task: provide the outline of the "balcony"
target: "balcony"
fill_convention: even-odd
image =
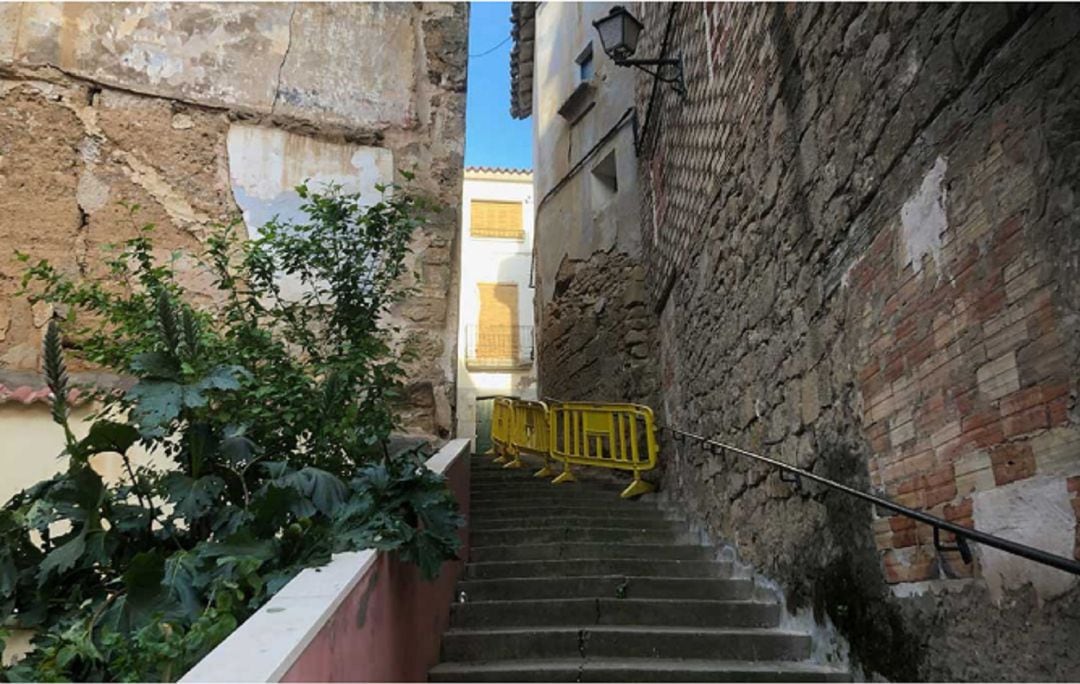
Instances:
[[[466,329],[466,367],[471,370],[486,370],[491,371],[528,369],[534,361],[533,326],[484,326],[468,325]]]

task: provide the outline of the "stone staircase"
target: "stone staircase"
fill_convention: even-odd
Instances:
[[[471,555],[442,645],[442,662],[430,671],[431,682],[503,681],[848,681],[848,672],[810,662],[811,635],[781,628],[781,605],[755,588],[751,579],[734,577],[733,564],[715,561],[715,549],[691,542],[687,524],[665,515],[651,500],[626,501],[618,497],[620,485],[591,481],[556,486],[531,476],[533,469],[503,470],[486,457],[474,457],[471,500]]]

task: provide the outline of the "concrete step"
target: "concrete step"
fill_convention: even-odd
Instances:
[[[473,479],[470,484],[470,490],[476,495],[497,495],[510,493],[517,494],[522,494],[526,493],[535,494],[547,493],[559,495],[578,493],[584,493],[619,498],[620,494],[630,482],[629,478],[623,483],[613,483],[609,484],[576,482],[557,485],[543,479],[525,478],[527,479],[503,479],[479,481]]]
[[[474,546],[470,551],[470,560],[474,562],[497,561],[584,559],[697,560],[711,560],[714,553],[713,549],[698,545],[679,545],[668,543],[653,544],[643,543],[613,543],[582,541],[571,542],[499,545],[495,546]]]
[[[753,596],[753,583],[747,579],[627,576],[621,575],[587,575],[554,579],[546,578],[509,578],[461,580],[456,591],[465,593],[467,602],[476,601],[561,598],[565,599],[586,598],[642,598],[722,600],[745,600]]]
[[[473,473],[470,477],[471,484],[477,487],[495,490],[505,486],[518,487],[533,487],[540,489],[555,491],[570,491],[581,490],[604,491],[617,491],[621,480],[593,480],[577,479],[570,482],[554,483],[555,476],[536,477],[531,471],[523,474],[519,471],[515,474],[482,474]]]
[[[545,462],[543,458],[523,454],[522,461],[524,466],[520,468],[505,468],[504,464],[496,463],[490,459],[474,460],[470,465],[470,473],[474,476],[522,475],[531,477],[544,466]],[[630,479],[632,475],[630,470],[576,466],[572,466],[572,470],[579,482],[598,483],[609,484],[612,479],[625,478]],[[564,467],[561,461],[553,460],[549,467],[557,473],[561,473]]]
[[[471,531],[470,544],[476,547],[515,544],[519,543],[590,542],[656,543],[681,541],[689,535],[674,532],[670,529],[635,527],[586,527],[553,526],[527,529],[518,528],[490,530],[481,532]]]
[[[525,578],[537,578],[578,577],[592,575],[621,575],[628,576],[724,578],[730,577],[732,569],[730,564],[698,560],[646,560],[624,559],[566,559],[560,560],[497,561],[491,562],[470,562],[466,568],[466,579],[492,579],[516,577]]]
[[[566,498],[556,498],[536,500],[522,498],[515,501],[489,502],[470,502],[470,510],[477,513],[490,513],[507,514],[538,510],[573,513],[585,516],[602,515],[611,512],[621,512],[665,518],[666,513],[658,507],[651,503],[625,501],[615,498],[608,500],[601,500]]]
[[[765,662],[722,660],[680,659],[661,660],[649,658],[568,658],[564,659],[537,659],[510,661],[449,662],[440,664],[430,671],[430,681],[438,682],[750,682],[850,682],[850,674],[842,670],[817,664],[794,662]]]
[[[649,625],[679,627],[758,627],[774,627],[779,624],[780,608],[777,602],[738,601],[607,598],[551,599],[503,601],[471,601],[452,605],[451,627],[481,629],[538,626]]]
[[[552,481],[561,471],[561,465],[555,468],[556,474],[549,477],[536,477],[534,473],[541,468],[538,463],[535,467],[516,469],[473,470],[470,474],[471,481],[475,484],[480,484],[508,482],[530,482],[548,486],[552,485]],[[603,477],[590,477],[590,469],[575,469],[574,474],[576,479],[572,482],[553,485],[559,488],[590,487],[608,488],[617,487],[624,481],[629,482],[632,478],[632,474],[628,472],[612,473],[603,473]]]
[[[591,517],[600,519],[617,517],[622,518],[652,519],[663,518],[665,514],[654,507],[622,503],[614,503],[610,506],[567,503],[543,505],[507,505],[476,507],[470,503],[470,512],[474,518],[509,517],[536,517],[556,519],[563,516]]]
[[[559,490],[547,488],[521,489],[477,492],[474,490],[470,495],[470,501],[475,503],[498,504],[518,502],[545,503],[556,501],[595,502],[606,504],[619,500],[618,492],[587,489],[563,489]],[[628,503],[640,504],[640,501],[628,501]]]
[[[443,661],[459,661],[589,657],[618,658],[665,658],[773,660],[802,660],[810,656],[810,639],[807,634],[776,629],[728,629],[643,626],[591,626],[587,627],[540,627],[505,629],[451,629],[445,633],[442,644]]]
[[[495,466],[486,465],[478,467],[474,464],[470,472],[470,477],[474,479],[483,478],[495,478],[504,477],[542,480],[546,478],[534,478],[535,472],[542,467],[539,463],[532,465],[526,464],[526,466],[521,468],[505,468],[498,464],[493,465]],[[561,462],[552,468],[555,470],[561,470]]]
[[[534,471],[519,472],[511,474],[503,473],[473,473],[470,477],[471,485],[483,489],[497,489],[508,486],[513,487],[533,487],[558,491],[590,490],[599,491],[621,491],[625,486],[623,478],[618,476],[614,479],[597,480],[581,477],[572,482],[554,483],[555,476],[549,477],[535,477]],[[631,477],[627,476],[624,481],[629,482]]]
[[[667,531],[675,532],[685,530],[685,525],[680,521],[669,518],[648,518],[644,519],[626,518],[599,518],[588,516],[568,516],[551,519],[531,516],[496,516],[486,519],[471,519],[469,523],[471,532],[518,530],[523,534],[528,530],[551,529],[564,529],[609,528]]]

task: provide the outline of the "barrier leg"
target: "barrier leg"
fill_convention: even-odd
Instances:
[[[520,451],[515,447],[510,447],[509,451],[512,457],[509,461],[504,463],[503,468],[506,469],[516,469],[523,468],[525,464],[520,460]]]
[[[545,456],[545,461],[543,466],[541,469],[534,473],[534,477],[540,478],[544,478],[549,477],[555,474],[555,471],[551,468],[551,464],[550,457]]]
[[[630,498],[654,491],[655,491],[655,486],[641,479],[640,473],[637,469],[633,471],[634,478],[630,485],[620,493],[620,498]]]
[[[568,482],[575,482],[576,478],[572,472],[568,461],[564,461],[564,468],[562,473],[552,481],[552,484],[560,484]]]

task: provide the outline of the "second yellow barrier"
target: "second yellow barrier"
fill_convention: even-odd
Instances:
[[[528,453],[545,457],[545,466],[535,474],[539,477],[555,474],[551,467],[549,441],[550,432],[548,423],[549,409],[543,402],[516,400],[512,402],[510,437],[512,459],[505,467],[510,468],[523,467],[524,463],[520,459],[521,453]]]
[[[505,463],[511,460],[510,456],[512,451],[511,438],[513,419],[513,407],[514,401],[508,398],[498,397],[493,402],[491,430],[491,438],[496,456],[495,461],[501,463]]]
[[[657,463],[658,450],[652,409],[641,405],[574,402],[550,404],[548,416],[550,434],[548,445],[551,457],[563,462],[563,472],[553,482],[560,483],[575,480],[570,465],[590,466],[633,471],[633,481],[620,495],[626,498],[652,491],[656,488],[641,478],[641,472],[654,468]]]

